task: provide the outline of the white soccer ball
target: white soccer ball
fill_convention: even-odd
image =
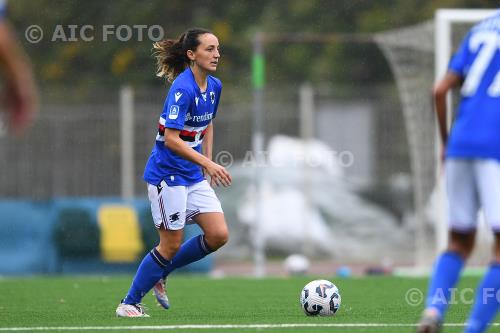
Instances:
[[[305,275],[309,269],[310,263],[307,257],[304,256],[299,254],[293,254],[289,256],[285,260],[284,264],[285,268],[289,275]]]
[[[341,303],[341,297],[338,289],[332,282],[325,280],[314,280],[305,285],[301,292],[300,301],[301,306],[304,312],[308,316],[332,316],[339,310]]]

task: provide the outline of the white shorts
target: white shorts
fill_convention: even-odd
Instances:
[[[193,223],[192,218],[201,213],[214,212],[223,212],[221,206],[220,202],[211,186],[205,180],[190,186],[169,186],[163,181],[157,186],[148,184],[148,196],[150,201],[153,220],[155,225],[158,230],[162,226],[168,230],[178,230],[183,229],[186,223]]]
[[[448,219],[451,229],[457,231],[468,232],[476,229],[478,213],[479,209],[482,208],[486,223],[496,232],[500,232],[500,162],[493,159],[479,159],[475,160],[461,159],[448,159],[445,164],[446,172],[446,181],[448,200]]]

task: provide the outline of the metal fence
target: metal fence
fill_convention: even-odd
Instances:
[[[51,89],[42,93],[42,107],[34,125],[27,134],[20,138],[5,136],[0,139],[0,196],[4,198],[24,198],[45,199],[64,196],[120,196],[122,174],[120,130],[121,123],[120,108],[120,89],[104,88],[82,93],[74,89],[58,90],[56,95]],[[393,85],[364,87],[347,93],[342,87],[325,86],[314,86],[315,122],[314,136],[325,141],[337,150],[355,150],[367,146],[357,153],[355,167],[346,173],[356,179],[356,162],[361,169],[366,184],[376,185],[384,182],[394,174],[409,173],[408,151],[398,95]],[[230,152],[236,160],[242,159],[251,148],[252,122],[251,94],[225,88],[218,115],[215,121],[214,152],[224,150]],[[145,196],[144,184],[142,180],[143,167],[153,146],[158,120],[168,87],[140,88],[134,88],[133,163],[134,167],[133,180],[135,196]],[[300,124],[298,85],[271,86],[266,89],[264,117],[266,139],[278,134],[298,136]],[[360,117],[349,117],[357,112]]]

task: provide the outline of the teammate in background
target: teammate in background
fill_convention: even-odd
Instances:
[[[33,76],[30,63],[19,45],[13,32],[6,18],[6,0],[0,0],[0,65],[5,73],[5,90],[0,97],[1,103],[7,113],[7,120],[10,130],[15,134],[21,134],[32,119],[37,109],[37,95]]]
[[[447,74],[434,88],[434,98],[442,142],[446,150],[445,168],[447,180],[449,236],[448,248],[436,261],[428,292],[425,309],[417,331],[423,333],[438,332],[446,312],[451,291],[456,285],[465,261],[473,250],[476,231],[478,209],[482,208],[486,222],[491,226],[495,236],[494,258],[476,292],[474,305],[465,329],[466,333],[484,332],[495,315],[499,307],[500,271],[500,72],[500,12],[496,15],[481,22],[473,27],[468,33],[450,62]],[[449,138],[447,133],[446,96],[449,90],[461,84],[461,99],[456,117]]]
[[[208,74],[215,72],[220,59],[218,38],[206,29],[193,28],[188,30],[180,36],[178,40],[165,40],[154,44],[158,67],[158,76],[164,77],[173,82],[168,94],[160,119],[156,142],[145,168],[144,178],[147,183],[148,191],[154,223],[159,232],[160,244],[149,252],[141,262],[128,293],[118,306],[115,313],[120,317],[148,317],[140,303],[144,295],[152,288],[158,302],[166,310],[170,306],[165,291],[165,280],[169,273],[178,268],[201,259],[224,245],[228,239],[228,229],[220,203],[211,185],[229,186],[232,178],[225,168],[212,161],[213,131],[212,121],[216,114],[221,94],[222,85],[220,80]],[[185,223],[196,222],[205,233],[188,240],[181,245]],[[204,175],[210,176],[210,184],[206,181]]]

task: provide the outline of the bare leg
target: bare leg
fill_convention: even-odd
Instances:
[[[495,233],[495,237],[494,252],[494,259],[495,263],[500,264],[500,231],[499,233]]]
[[[212,212],[208,213],[202,213],[197,215],[194,220],[200,227],[203,231],[203,234],[194,237],[186,241],[181,245],[181,238],[171,234],[171,232],[164,237],[164,242],[160,244],[165,247],[165,254],[177,253],[171,257],[171,264],[164,272],[164,278],[174,270],[199,260],[218,249],[226,243],[228,239],[228,230],[223,213]],[[180,250],[176,251],[180,246]]]
[[[458,254],[465,260],[469,258],[472,251],[474,247],[475,241],[476,231],[474,230],[468,233],[461,233],[454,231],[450,231],[449,236],[448,252],[454,252]]]
[[[211,251],[215,251],[227,243],[229,234],[227,225],[223,213],[212,212],[206,213],[198,214],[194,219],[203,231],[205,235],[205,239]]]
[[[160,238],[160,242],[156,249],[165,259],[170,260],[174,257],[178,250],[182,242],[183,234],[183,229],[179,230],[167,230],[162,228],[158,230]]]

